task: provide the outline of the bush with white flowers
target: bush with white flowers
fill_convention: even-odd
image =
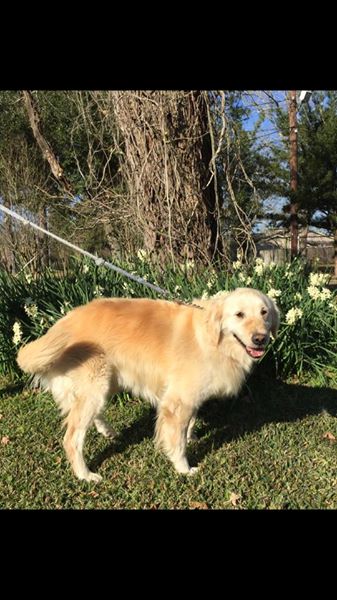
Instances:
[[[312,272],[299,260],[283,265],[265,264],[261,258],[248,265],[243,264],[241,256],[228,268],[215,268],[200,269],[191,261],[185,261],[175,269],[161,265],[150,263],[148,254],[140,249],[133,260],[119,265],[126,270],[171,292],[171,299],[190,301],[198,297],[206,298],[223,295],[238,287],[251,287],[259,289],[269,296],[279,307],[281,318],[279,334],[270,346],[264,361],[272,359],[281,376],[300,375],[313,371],[323,379],[337,375],[337,295],[329,285],[329,277],[326,273]],[[48,270],[38,277],[33,277],[24,271],[15,276],[0,271],[0,373],[9,373],[15,376],[22,376],[16,363],[17,350],[22,343],[39,337],[58,319],[74,307],[98,297],[159,297],[152,290],[90,261],[74,259],[72,266],[64,277]]]

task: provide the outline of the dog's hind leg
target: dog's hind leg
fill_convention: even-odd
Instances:
[[[194,412],[193,408],[185,405],[178,399],[171,399],[165,399],[163,403],[159,406],[157,418],[155,440],[157,447],[161,448],[171,460],[176,470],[180,473],[185,473],[192,474],[197,470],[190,467],[186,455],[187,435],[188,427]]]
[[[103,390],[101,385],[91,385],[86,386],[85,392],[83,385],[81,391],[78,389],[74,395],[74,401],[66,419],[67,430],[64,439],[64,448],[76,476],[80,479],[97,482],[101,480],[101,476],[89,470],[83,458],[83,449],[86,432],[97,419],[100,427],[104,425],[99,415],[103,410],[107,394]]]
[[[103,417],[103,410],[97,414],[94,419],[94,424],[98,433],[102,434],[104,437],[112,439],[118,435],[116,431],[107,423]],[[106,391],[107,396],[114,396],[118,391],[118,386],[110,374],[109,381],[109,387]]]

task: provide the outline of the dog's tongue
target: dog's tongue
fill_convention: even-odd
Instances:
[[[253,358],[257,358],[261,357],[264,353],[264,349],[260,349],[252,348],[247,346],[246,349],[249,355],[253,357]]]

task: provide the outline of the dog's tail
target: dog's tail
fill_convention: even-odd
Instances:
[[[44,336],[20,348],[17,358],[17,361],[20,367],[24,372],[32,374],[42,374],[48,371],[57,360],[64,353],[69,341],[69,332],[60,330],[58,327],[52,327]]]

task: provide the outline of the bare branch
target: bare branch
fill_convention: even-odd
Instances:
[[[23,96],[26,107],[30,125],[37,143],[41,149],[43,157],[47,160],[54,176],[63,186],[68,193],[71,193],[71,186],[64,175],[63,170],[52,149],[49,143],[43,135],[42,132],[41,121],[39,111],[35,99],[30,91],[23,91]]]

